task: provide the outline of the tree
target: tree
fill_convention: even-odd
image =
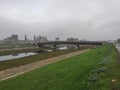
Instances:
[[[117,41],[120,45],[120,39],[117,39]]]

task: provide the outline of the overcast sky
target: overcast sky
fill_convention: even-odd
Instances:
[[[18,34],[20,39],[23,39],[25,34],[27,34],[28,38],[33,39],[33,35],[38,35],[47,36],[49,40],[50,39],[54,39],[55,37],[59,37],[63,40],[67,39],[65,38],[73,37],[81,39],[94,40],[113,40],[119,38],[120,38],[120,0],[0,0],[0,39],[6,38],[12,34]]]

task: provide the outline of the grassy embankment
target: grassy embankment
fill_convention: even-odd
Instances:
[[[37,47],[36,45],[28,43],[24,44],[0,44],[0,49],[8,49],[19,48],[32,47],[34,48]]]
[[[99,47],[97,48],[80,55],[75,56],[71,58],[66,59],[50,65],[45,66],[41,68],[34,70],[23,75],[18,76],[14,78],[3,81],[0,82],[0,90],[120,90],[120,81],[119,83],[120,77],[120,66],[117,60],[116,55],[116,51],[112,45],[104,45],[106,46]],[[116,78],[116,82],[112,82],[111,80]]]
[[[0,48],[3,47],[1,48],[5,47],[4,48],[8,47],[6,48],[10,47],[8,48],[19,47],[34,47],[36,45],[31,43],[25,43],[21,44],[17,43],[19,44],[11,43],[7,43],[9,44],[0,44]]]

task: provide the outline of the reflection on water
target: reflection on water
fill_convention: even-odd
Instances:
[[[65,50],[69,48],[66,47],[59,47],[59,50]]]
[[[120,52],[120,45],[116,45],[116,49]]]
[[[35,51],[35,53],[39,53],[48,52],[52,52],[54,50],[37,50],[39,51]]]
[[[10,60],[17,59],[29,56],[34,55],[35,55],[46,52],[52,52],[54,50],[37,50],[39,51],[32,52],[22,53],[18,53],[10,55],[8,55],[0,56],[0,61],[5,61]],[[60,47],[59,50],[63,50],[67,49],[67,47]]]
[[[29,52],[28,53],[24,53],[16,54],[8,55],[0,56],[0,61],[4,61],[14,59],[16,59],[29,56],[38,54],[39,53]]]
[[[8,55],[0,56],[0,61],[5,61],[15,59],[21,58],[33,55],[35,55],[45,52],[52,52],[52,50],[41,50],[33,52],[22,53],[18,53],[10,55]]]

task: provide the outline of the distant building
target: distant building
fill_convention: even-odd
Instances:
[[[36,37],[35,34],[33,39],[35,42],[36,38]]]
[[[42,42],[47,41],[47,37],[43,36],[38,36],[34,38],[36,42],[37,41]]]
[[[18,35],[11,35],[11,37],[8,37],[3,40],[7,41],[18,41]]]
[[[67,38],[67,41],[79,41],[79,39],[77,38]]]
[[[11,35],[11,37],[8,37],[3,40],[0,41],[0,44],[28,44],[28,43],[32,44],[37,43],[35,41],[27,39],[27,35],[25,35],[24,40],[20,40],[18,39],[18,35]]]
[[[25,35],[25,41],[27,41],[27,35]]]
[[[57,37],[56,36],[55,41],[60,41],[60,39],[61,38]]]
[[[11,36],[12,40],[18,40],[18,35],[13,35]]]

